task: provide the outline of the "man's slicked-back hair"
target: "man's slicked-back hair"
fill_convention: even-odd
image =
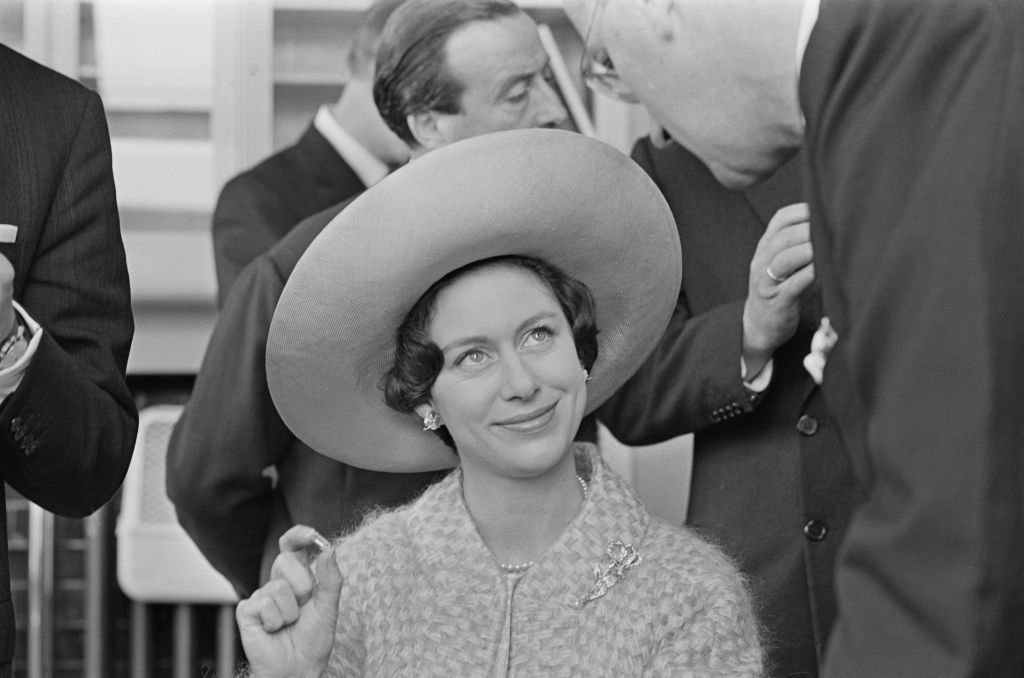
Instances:
[[[395,10],[402,4],[404,0],[375,0],[372,4],[363,14],[360,26],[357,30],[347,53],[347,66],[351,77],[367,81],[373,77],[376,55],[383,31],[387,21]]]
[[[510,0],[405,0],[391,16],[384,28],[378,48],[373,92],[376,105],[382,117],[392,131],[408,144],[417,145],[416,140],[407,124],[408,116],[432,110],[452,114],[460,112],[460,100],[464,86],[449,73],[446,55],[447,43],[452,34],[464,25],[479,21],[492,21],[522,13],[521,9]]]

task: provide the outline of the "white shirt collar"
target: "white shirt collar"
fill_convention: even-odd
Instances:
[[[805,0],[798,31],[796,53],[797,75],[799,75],[804,54],[812,31],[816,23],[818,17],[820,6],[820,0]]]
[[[803,59],[810,36],[818,17],[820,6],[820,0],[805,0],[802,11],[798,31],[796,49],[796,81],[795,86],[799,91],[799,81]],[[802,110],[800,112],[801,126],[805,126],[805,119]],[[797,98],[799,106],[799,93]]]
[[[346,131],[331,113],[328,105],[321,105],[314,119],[314,126],[322,134],[341,157],[353,170],[365,186],[369,187],[381,180],[388,174],[388,167]]]

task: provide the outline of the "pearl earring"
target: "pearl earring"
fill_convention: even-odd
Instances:
[[[440,415],[435,410],[431,410],[422,419],[423,426],[422,431],[431,431],[439,429],[441,425]]]
[[[585,382],[589,382],[591,380],[591,376],[588,370],[584,369],[585,378]]]

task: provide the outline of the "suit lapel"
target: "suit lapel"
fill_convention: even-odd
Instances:
[[[367,188],[355,172],[345,161],[325,137],[316,128],[312,123],[296,144],[303,152],[298,156],[302,162],[307,163],[309,175],[316,177],[317,188],[332,199],[328,203],[346,198],[355,192]]]

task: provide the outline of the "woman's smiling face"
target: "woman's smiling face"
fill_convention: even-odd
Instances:
[[[552,290],[532,272],[503,263],[468,271],[438,294],[427,330],[431,339],[443,352],[444,364],[431,390],[429,405],[416,409],[436,409],[455,442],[463,465],[501,476],[523,478],[541,475],[555,467],[567,454],[584,412],[586,401],[585,374],[577,354],[572,329]]]

